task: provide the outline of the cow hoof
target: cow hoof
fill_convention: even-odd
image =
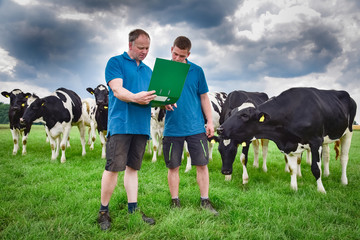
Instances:
[[[341,181],[343,185],[347,185],[348,184],[348,180],[345,176],[345,178],[342,178]]]
[[[266,172],[267,172],[267,167],[263,167],[263,171]]]
[[[185,171],[186,174],[188,172],[192,169],[190,168],[186,168]]]
[[[246,185],[248,183],[248,179],[243,179],[243,185]]]

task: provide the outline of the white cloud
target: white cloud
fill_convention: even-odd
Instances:
[[[9,57],[9,52],[0,47],[0,73],[4,73],[9,75],[12,76],[13,76],[14,72],[14,69],[17,63],[16,59],[10,56]]]

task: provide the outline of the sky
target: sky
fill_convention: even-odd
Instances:
[[[92,98],[85,88],[105,84],[104,73],[107,61],[113,56],[121,54],[128,49],[128,33],[133,29],[142,28],[150,34],[151,40],[150,51],[144,62],[153,69],[156,57],[168,59],[171,57],[170,49],[175,38],[181,35],[186,36],[193,42],[189,60],[203,68],[210,91],[222,91],[228,93],[235,90],[266,92],[271,98],[292,87],[312,87],[347,91],[358,104],[356,122],[360,122],[360,0],[325,0],[321,1],[305,0],[182,0],[175,1],[167,0],[40,0],[0,0],[0,91],[9,91],[18,88],[25,92],[35,93],[41,97],[47,96],[61,86],[75,91],[82,98]],[[10,100],[0,95],[0,102],[8,103]]]

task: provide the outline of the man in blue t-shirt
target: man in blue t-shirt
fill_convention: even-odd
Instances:
[[[168,169],[168,181],[173,207],[180,207],[179,190],[179,169],[181,164],[184,142],[186,141],[190,155],[192,164],[196,166],[197,174],[197,182],[200,188],[201,202],[201,206],[206,209],[217,215],[218,213],[213,207],[209,199],[209,174],[207,165],[209,161],[207,138],[214,136],[214,128],[212,120],[210,100],[207,93],[208,89],[204,73],[201,67],[187,60],[190,54],[191,42],[187,37],[180,36],[174,40],[173,46],[171,47],[172,59],[174,61],[190,64],[190,68],[180,97],[175,105],[166,105],[166,113],[163,144],[163,150],[165,162]],[[206,129],[203,112],[207,120]]]
[[[138,178],[137,171],[140,169],[147,141],[150,135],[150,127],[151,109],[149,102],[155,98],[155,91],[147,91],[150,81],[152,73],[151,69],[142,62],[148,54],[150,43],[150,35],[143,30],[137,29],[129,33],[129,50],[120,55],[111,58],[108,62],[105,71],[105,76],[109,89],[108,128],[106,150],[106,156],[107,162],[102,176],[101,189],[101,205],[98,217],[98,222],[102,230],[110,229],[109,202],[116,185],[119,171],[125,171],[124,178],[124,186],[126,190],[128,201],[128,210],[130,214],[137,210]],[[144,221],[154,225],[155,221],[141,213]]]

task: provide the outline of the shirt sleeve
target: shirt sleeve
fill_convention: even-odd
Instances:
[[[198,94],[200,95],[208,92],[209,90],[208,91],[208,87],[205,77],[205,75],[202,68],[199,68],[198,74],[199,76],[198,75],[199,83],[199,87]]]
[[[105,79],[107,83],[116,78],[120,78],[123,79],[122,63],[117,58],[113,57],[108,61],[108,62],[105,69]]]

